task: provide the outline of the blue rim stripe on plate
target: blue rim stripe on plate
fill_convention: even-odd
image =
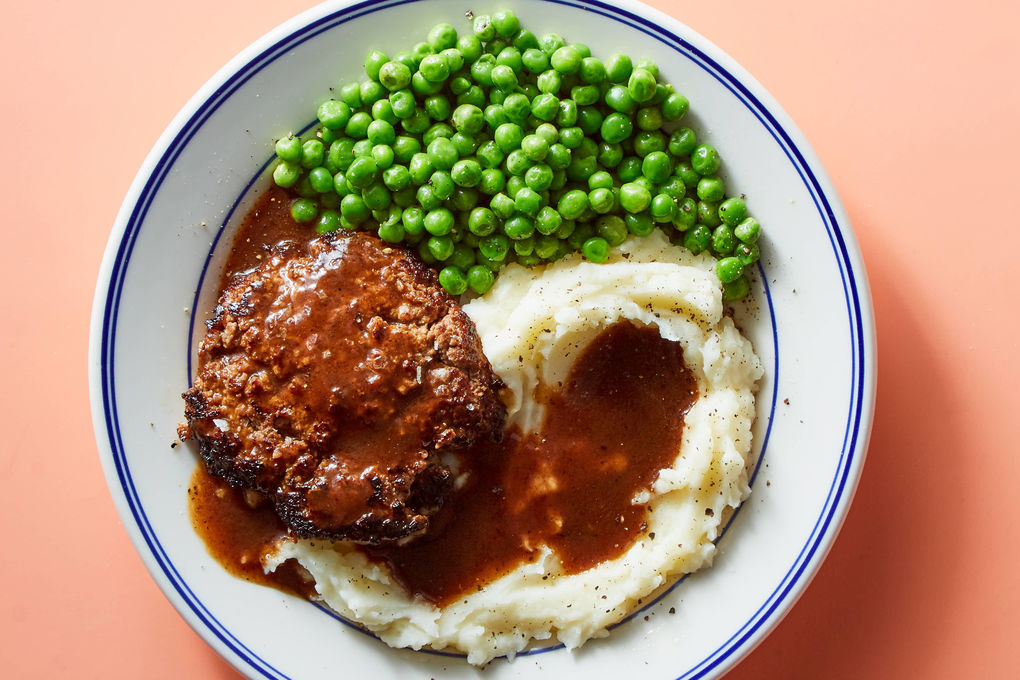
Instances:
[[[756,633],[788,596],[818,550],[843,496],[859,438],[864,394],[864,339],[859,295],[844,237],[819,183],[799,150],[765,106],[723,67],[695,47],[647,19],[596,0],[546,0],[558,4],[591,11],[634,28],[662,42],[693,61],[731,91],[754,114],[776,140],[802,178],[824,222],[837,259],[847,301],[851,335],[857,340],[852,347],[851,405],[843,447],[834,481],[815,527],[784,579],[762,606],[738,632],[681,678],[699,678],[714,670]],[[325,31],[363,15],[419,0],[368,0],[318,19],[281,40],[242,66],[203,103],[169,144],[140,193],[129,218],[112,267],[111,282],[104,311],[100,357],[103,404],[115,467],[130,509],[149,550],[181,598],[228,649],[265,677],[285,677],[227,631],[194,595],[163,550],[148,521],[131,480],[120,435],[113,370],[114,339],[122,285],[134,244],[151,202],[174,162],[206,119],[245,82],[290,49]],[[771,297],[763,274],[771,313]]]

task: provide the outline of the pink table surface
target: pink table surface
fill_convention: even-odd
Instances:
[[[1020,678],[1020,506],[1014,500],[1020,479],[1017,386],[1020,382],[1017,299],[1020,228],[1016,214],[1020,160],[1019,3],[990,0],[967,2],[676,2],[652,2],[699,31],[732,55],[775,95],[810,140],[840,191],[860,240],[872,284],[879,336],[880,369],[874,434],[860,487],[840,538],[806,594],[771,636],[729,674],[729,678]],[[5,3],[0,44],[3,91],[0,179],[8,206],[2,229],[2,409],[8,430],[0,449],[0,520],[5,547],[0,566],[0,676],[14,678],[236,678],[236,674],[176,614],[141,565],[114,510],[99,465],[88,406],[86,354],[91,299],[103,249],[120,202],[148,150],[175,113],[202,83],[241,48],[308,4],[294,0],[135,2],[108,0],[74,2]]]

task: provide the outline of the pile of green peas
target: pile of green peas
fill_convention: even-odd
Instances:
[[[726,300],[744,298],[750,286],[744,271],[759,259],[759,225],[741,197],[727,197],[716,148],[699,141],[694,130],[679,124],[689,110],[688,99],[660,80],[657,64],[617,53],[600,62],[587,46],[551,33],[538,37],[523,27],[511,11],[469,17],[473,29],[462,36],[447,22],[433,27],[424,41],[392,56],[373,50],[365,61],[366,80],[341,86],[338,97],[323,102],[316,113],[321,126],[305,141],[293,135],[277,140],[274,183],[297,192],[290,211],[297,222],[314,223],[317,231],[374,230],[383,241],[415,248],[425,262],[439,269],[439,283],[452,295],[487,292],[501,268],[510,261],[530,266],[554,261],[578,250],[589,262],[602,263],[629,235],[646,236],[657,228],[694,253],[711,252]]]

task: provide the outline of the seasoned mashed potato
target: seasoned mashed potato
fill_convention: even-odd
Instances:
[[[714,260],[672,246],[658,231],[649,237],[629,240],[602,265],[591,264],[572,256],[544,268],[506,267],[489,293],[463,307],[476,324],[486,355],[511,392],[507,422],[526,431],[540,427],[543,408],[532,398],[536,384],[556,385],[565,378],[576,356],[604,328],[620,320],[657,327],[662,337],[682,343],[685,360],[697,381],[699,396],[685,417],[681,450],[671,468],[661,470],[651,489],[635,498],[636,503],[649,503],[648,530],[622,556],[580,573],[565,575],[556,555],[546,546],[534,562],[522,565],[479,592],[470,593],[441,609],[411,597],[391,579],[387,567],[373,563],[351,545],[311,540],[283,540],[268,558],[268,569],[294,557],[314,576],[322,601],[346,618],[358,622],[394,647],[456,648],[467,653],[470,664],[482,664],[499,655],[514,655],[534,640],[557,640],[570,649],[607,633],[607,627],[625,617],[644,598],[675,578],[711,564],[725,509],[737,507],[747,496],[755,385],[763,370],[750,344],[723,314],[720,285],[712,270]]]

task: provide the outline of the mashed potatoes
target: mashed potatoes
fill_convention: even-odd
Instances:
[[[464,307],[474,321],[493,369],[510,387],[509,423],[530,432],[541,424],[543,413],[532,392],[538,384],[555,385],[565,378],[575,358],[601,330],[619,320],[657,327],[661,336],[682,344],[685,360],[697,381],[699,396],[685,417],[682,448],[672,466],[661,471],[651,488],[634,499],[635,503],[649,503],[648,531],[620,556],[581,573],[565,574],[556,555],[546,546],[536,561],[522,565],[478,592],[469,593],[441,609],[411,597],[393,581],[386,567],[372,562],[353,546],[312,541],[282,541],[267,562],[270,569],[294,557],[314,576],[321,599],[341,615],[366,627],[392,646],[454,648],[467,652],[469,663],[480,664],[500,655],[513,655],[534,640],[557,640],[571,649],[607,633],[607,627],[626,616],[640,601],[668,582],[710,564],[725,510],[736,507],[747,497],[755,382],[763,375],[759,360],[723,310],[720,285],[712,270],[714,260],[671,246],[658,231],[649,237],[631,240],[614,252],[607,264],[596,265],[571,257],[544,268],[507,267],[489,293]]]

